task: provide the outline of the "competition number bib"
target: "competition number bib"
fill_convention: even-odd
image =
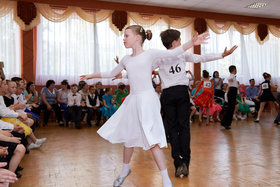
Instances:
[[[268,83],[263,83],[262,85],[262,89],[268,89],[269,87]]]
[[[211,82],[204,82],[204,88],[211,88]]]

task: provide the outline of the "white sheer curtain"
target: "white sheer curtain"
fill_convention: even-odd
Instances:
[[[47,80],[51,79],[55,80],[58,85],[63,79],[67,79],[71,83],[78,83],[80,75],[98,72],[111,71],[116,65],[114,59],[117,55],[120,59],[126,55],[131,53],[131,49],[125,49],[123,42],[123,36],[117,36],[111,29],[109,19],[96,24],[86,22],[80,18],[75,14],[74,14],[63,22],[57,23],[51,22],[42,17],[41,18],[41,23],[38,27],[37,32],[37,55],[36,84],[44,85]],[[150,29],[153,34],[152,40],[145,42],[143,48],[146,49],[154,48],[166,50],[161,41],[159,33],[169,27],[164,21],[160,20],[157,23],[151,26],[144,26],[145,29]],[[106,85],[114,85],[121,81],[126,84],[128,83],[127,79],[116,80],[112,81],[111,79],[95,79],[88,82],[90,84],[99,81]],[[189,40],[191,37],[191,27],[179,30],[182,32],[182,41]],[[131,19],[130,21],[131,25],[135,24]]]
[[[202,54],[210,53],[215,52],[222,52],[226,46],[228,49],[234,45],[238,45],[237,50],[231,55],[223,59],[213,62],[201,64],[201,70],[207,69],[211,74],[215,71],[219,71],[221,77],[229,77],[228,67],[231,65],[236,65],[238,71],[237,78],[241,84],[249,85],[249,79],[254,78],[258,84],[263,81],[262,74],[263,72],[267,72],[271,74],[274,81],[278,83],[280,79],[279,57],[280,53],[280,39],[275,37],[271,33],[269,36],[269,40],[262,45],[258,43],[255,37],[255,33],[247,35],[242,35],[232,27],[231,27],[227,33],[221,34],[216,34],[209,29],[210,37],[208,44],[202,45],[201,50]]]
[[[93,72],[95,67],[94,64],[98,55],[95,54],[96,50],[94,47],[95,39],[95,25],[79,18],[76,14],[72,14],[66,21],[60,22],[53,22],[49,21],[43,17],[41,17],[41,22],[37,29],[37,51],[36,74],[36,84],[46,85],[45,84],[47,80],[52,79],[58,84],[64,79],[66,79],[71,83],[77,83],[79,80],[79,75]]]
[[[21,52],[20,45],[20,29],[19,27],[13,19],[13,13],[11,10],[11,12],[2,17],[0,17],[0,61],[4,61],[4,72],[6,76],[6,79],[10,79],[12,77],[17,76],[21,76],[21,67],[20,50]]]

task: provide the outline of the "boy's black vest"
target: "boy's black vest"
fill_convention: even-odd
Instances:
[[[88,96],[89,102],[91,106],[95,106],[96,105],[97,95],[98,94],[94,94],[94,98],[91,97],[90,94]]]

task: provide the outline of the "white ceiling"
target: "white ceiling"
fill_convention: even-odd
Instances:
[[[273,18],[280,19],[280,0],[101,0],[104,1],[135,4],[147,5],[174,8],[203,11],[212,12],[231,14],[260,17]],[[244,7],[251,4],[255,2],[262,2],[269,3],[265,7],[258,9],[249,9]]]

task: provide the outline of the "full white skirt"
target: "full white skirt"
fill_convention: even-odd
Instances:
[[[100,136],[112,143],[123,143],[127,147],[141,147],[145,150],[149,149],[156,145],[159,145],[159,147],[167,147],[166,137],[161,115],[160,114],[160,108],[161,108],[159,99],[154,90],[148,90],[129,94],[116,112],[109,119],[97,132]]]

